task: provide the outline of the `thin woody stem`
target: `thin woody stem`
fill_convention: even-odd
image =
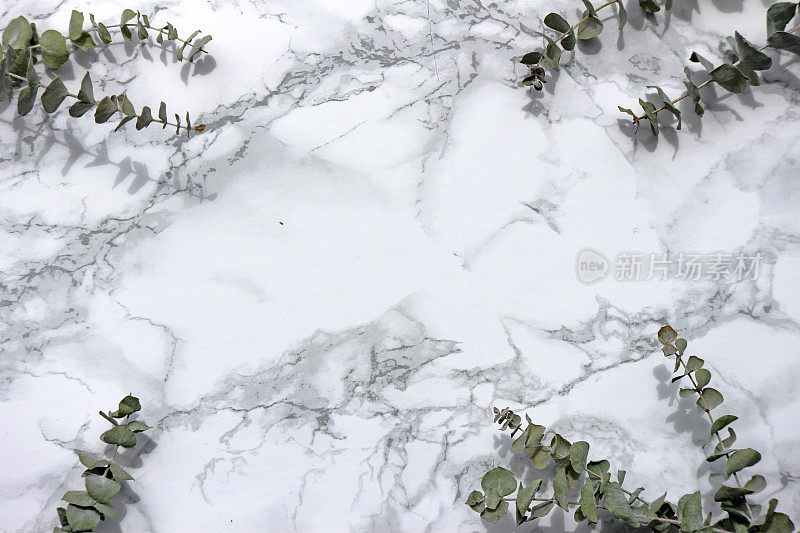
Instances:
[[[637,518],[658,521],[678,526],[679,528],[682,524],[681,521],[657,516],[641,515],[633,514]],[[555,503],[555,496],[548,498],[532,498],[532,501],[541,502],[551,502]],[[716,528],[712,528],[711,531],[718,533],[733,533],[727,530]],[[569,501],[571,502],[567,502],[569,506],[579,506],[580,502]],[[515,498],[503,498],[502,501],[512,502],[517,500]],[[605,506],[597,505],[598,509],[608,510]],[[524,510],[527,514],[528,509]]]
[[[689,96],[688,92],[684,92],[680,97],[670,101],[669,105],[673,105]],[[657,108],[651,113],[656,116],[657,114],[667,108],[667,104],[665,104]],[[638,125],[640,121],[646,119],[647,115],[639,116],[633,119],[633,123]],[[710,79],[697,86],[698,90],[705,87],[715,80]],[[799,29],[800,29],[800,25],[798,25],[786,30],[786,33],[793,33]],[[769,47],[767,43],[758,49],[758,51],[762,51]],[[740,65],[741,60],[735,64]]]
[[[190,128],[183,124],[179,124],[158,119],[152,119],[153,124],[154,123],[160,124],[188,130],[192,130],[199,133],[205,130],[205,125],[201,124]],[[12,73],[8,73],[8,76],[19,81],[27,81],[27,78]],[[80,99],[77,95],[68,92],[67,95],[75,99]],[[47,89],[47,86],[37,82],[36,86],[40,88]],[[131,115],[137,119],[142,115]],[[98,102],[94,102],[92,106],[97,106]],[[122,110],[117,109],[114,114]]]
[[[682,359],[681,355],[676,352],[676,356],[680,364],[690,379],[695,390],[698,394],[700,403],[713,427],[715,420],[708,407],[697,383],[694,376],[688,373],[688,368]],[[746,497],[743,501],[752,520],[755,516]],[[743,487],[736,472],[734,472],[733,476],[739,489]],[[719,430],[714,432],[720,445],[724,447],[723,440],[719,434]],[[733,452],[727,451],[729,452],[724,452],[725,456],[727,457]]]
[[[557,39],[547,45],[542,56],[534,66],[540,66],[551,47],[556,45],[568,35],[572,33],[576,29],[584,22],[590,18],[591,14],[587,13],[587,15],[580,20],[567,31],[562,33]],[[594,11],[596,12],[615,3],[621,3],[621,0],[611,0],[596,8]]]
[[[125,23],[125,24],[103,25],[107,28],[112,28],[131,27],[136,28],[139,24],[131,23]],[[143,27],[162,33],[168,33],[167,27],[160,28],[152,27],[151,25],[142,23]],[[99,26],[94,26],[85,31],[93,31],[99,34]],[[189,42],[176,36],[175,40],[179,41],[189,46]],[[204,48],[201,47],[197,50],[204,53],[208,53]]]

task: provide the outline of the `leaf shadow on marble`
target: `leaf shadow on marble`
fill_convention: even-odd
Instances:
[[[86,146],[75,133],[70,124],[62,132],[47,130],[44,142],[37,150],[37,164],[56,146],[65,147],[68,153],[61,168],[61,176],[67,176],[80,158],[85,157],[92,158],[89,162],[85,163],[84,168],[100,166],[108,166],[117,168],[112,187],[115,188],[130,178],[133,178],[128,188],[128,194],[135,194],[148,183],[157,183],[157,190],[165,188],[175,191],[182,191],[201,201],[213,201],[218,197],[216,193],[207,195],[196,185],[189,187],[182,185],[176,168],[156,178],[152,177],[147,165],[128,156],[118,160],[112,160],[109,155],[106,138],[92,147]],[[0,119],[0,124],[10,126],[17,133],[16,148],[12,158],[21,160],[22,145],[28,142],[27,137],[41,134],[40,130],[29,125],[27,120],[22,117],[16,117],[12,120]],[[0,113],[4,112],[8,106],[7,102],[0,106]],[[114,135],[113,131],[109,128],[109,135]]]

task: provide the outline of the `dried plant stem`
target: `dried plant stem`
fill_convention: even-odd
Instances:
[[[700,391],[700,388],[693,374],[688,373],[688,369],[680,354],[676,354],[678,361],[690,379],[695,390]],[[715,420],[703,397],[702,393],[698,392],[700,402],[710,422],[713,426]],[[745,497],[744,502],[751,519],[755,519],[755,515],[753,512],[747,499]],[[733,476],[736,483],[739,488],[743,488],[737,473],[734,471]],[[723,440],[719,434],[719,430],[714,433],[720,445],[724,446]],[[725,452],[725,456],[728,458],[731,452]]]
[[[543,60],[546,58],[547,54],[551,47],[556,45],[568,35],[573,32],[584,22],[590,18],[591,14],[587,13],[587,15],[571,26],[569,30],[563,33],[551,43],[546,46],[541,58],[539,60],[534,66],[540,66]],[[621,3],[622,0],[611,0],[595,8],[595,12],[616,3]]]
[[[135,23],[127,23],[123,24],[103,25],[107,28],[115,28],[130,27],[135,28],[139,25]],[[166,27],[158,28],[150,26],[152,25],[141,23],[146,28],[166,34],[168,31]],[[96,32],[99,36],[99,29],[96,25],[91,27],[86,30],[88,32]],[[175,40],[179,41],[185,45],[189,45],[189,42],[176,36]],[[208,53],[204,48],[201,47],[197,49],[199,52]]]
[[[179,124],[167,121],[163,121],[155,118],[151,122],[168,126],[172,126],[178,128],[200,132],[205,129],[204,125],[199,125],[189,128],[184,124]],[[11,73],[6,74],[13,79],[20,81],[27,82],[27,78]],[[80,98],[76,95],[68,92],[67,96],[71,97],[77,100]],[[40,83],[36,84],[39,88],[45,89],[48,87]],[[138,119],[141,115],[132,115]],[[94,106],[98,105],[96,101],[93,105]],[[122,112],[118,108],[116,112]]]
[[[635,515],[636,518],[646,519],[651,521],[654,520],[675,525],[680,527],[682,525],[681,521],[663,517],[644,515]],[[548,498],[540,498],[536,497],[532,498],[532,501],[541,502],[551,502],[555,503],[555,496]],[[727,530],[716,528],[712,528],[711,531],[718,533],[733,533]],[[579,506],[580,502],[569,501],[567,505],[574,506]],[[514,502],[517,498],[502,498],[503,501]],[[601,505],[597,505],[598,510],[599,509],[607,510],[607,508]]]
[[[673,105],[683,100],[690,95],[685,91],[680,97],[670,101],[670,105]],[[641,120],[647,119],[647,114],[634,118],[632,122],[638,126]],[[708,80],[697,86],[698,90],[703,88],[714,82],[713,78]],[[653,110],[653,114],[656,115],[661,111],[663,111],[668,106],[665,104]],[[793,33],[799,29],[800,29],[800,24],[784,31],[787,33]],[[757,49],[761,51],[765,50],[769,46],[766,44]],[[735,65],[739,65],[742,61],[738,61]]]

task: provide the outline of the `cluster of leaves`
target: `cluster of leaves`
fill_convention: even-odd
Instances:
[[[689,61],[702,65],[709,79],[698,85],[693,80],[693,74],[688,67],[684,68],[686,92],[673,100],[659,86],[647,86],[655,90],[659,100],[658,104],[639,98],[639,104],[643,111],[643,115],[639,115],[631,109],[619,106],[620,111],[630,115],[637,128],[642,120],[647,120],[652,133],[657,136],[659,132],[658,113],[665,110],[673,115],[677,120],[676,129],[681,130],[681,113],[674,104],[690,97],[696,114],[702,116],[705,110],[701,100],[701,89],[709,84],[715,83],[730,93],[741,93],[751,86],[756,86],[760,84],[758,72],[769,69],[772,65],[772,58],[762,52],[768,48],[787,51],[800,56],[800,37],[793,33],[800,28],[800,24],[787,30],[787,26],[795,17],[798,11],[798,2],[776,2],[768,8],[766,17],[767,43],[757,48],[738,32],[727,38],[728,51],[726,61],[716,66],[697,52],[692,52]]]
[[[175,114],[175,122],[169,120],[165,103],[161,102],[156,118],[150,107],[145,106],[138,112],[127,96],[123,94],[95,98],[90,74],[86,73],[77,94],[71,93],[57,74],[45,85],[35,67],[41,61],[46,69],[57,69],[70,59],[69,39],[73,49],[89,50],[97,45],[95,38],[105,45],[112,42],[111,29],[118,29],[124,40],[132,40],[134,30],[140,40],[146,40],[154,33],[159,44],[169,41],[176,41],[176,55],[179,60],[193,61],[212,38],[209,34],[195,41],[199,31],[192,33],[187,40],[179,38],[176,28],[170,23],[162,27],[153,27],[147,15],[126,8],[122,13],[119,24],[105,25],[89,13],[90,24],[87,29],[83,12],[72,11],[67,36],[50,28],[40,35],[35,25],[22,16],[13,19],[3,32],[0,53],[0,102],[9,99],[14,88],[19,87],[17,110],[20,115],[27,115],[33,108],[40,89],[44,89],[41,95],[42,108],[48,113],[54,113],[68,96],[76,101],[68,108],[70,116],[79,117],[94,109],[95,123],[104,123],[117,116],[121,117],[115,131],[134,119],[136,129],[141,130],[153,123],[175,127],[178,134],[183,127],[187,133],[204,131],[205,125],[192,125],[187,112],[184,125],[179,115]]]
[[[519,61],[530,69],[530,74],[521,81],[524,86],[532,86],[537,90],[541,90],[546,82],[545,70],[541,63],[545,60],[552,69],[558,70],[561,59],[562,51],[573,51],[576,45],[576,39],[583,40],[593,39],[600,35],[604,28],[604,24],[598,15],[598,11],[615,4],[617,5],[620,31],[626,25],[628,16],[622,0],[610,0],[595,8],[589,0],[582,0],[585,7],[581,19],[572,25],[561,15],[557,13],[549,13],[544,19],[544,25],[558,33],[551,35],[541,32],[548,45],[542,49],[526,53]],[[639,0],[640,7],[647,13],[654,13],[660,11],[661,7],[655,0]],[[666,0],[663,7],[668,10],[672,8],[672,0]]]
[[[121,482],[135,479],[114,461],[119,447],[132,448],[137,444],[136,433],[145,431],[151,427],[139,420],[130,420],[130,416],[142,408],[138,398],[129,395],[121,400],[116,411],[105,413],[101,411],[100,415],[111,423],[112,427],[101,435],[100,439],[107,444],[116,445],[111,459],[87,452],[77,451],[79,460],[87,469],[83,472],[85,491],[67,491],[61,499],[68,504],[66,508],[61,507],[57,509],[60,525],[54,528],[54,533],[79,532],[92,531],[101,521],[117,517],[116,513],[110,502],[121,489]],[[124,424],[117,421],[124,418]]]
[[[526,455],[537,470],[544,470],[555,464],[556,473],[551,482],[552,493],[538,495],[548,485],[540,478],[524,486],[508,468],[495,467],[481,478],[481,491],[473,490],[465,503],[485,520],[494,523],[509,514],[511,501],[515,506],[514,516],[517,525],[546,516],[557,506],[568,512],[574,507],[574,521],[598,523],[600,509],[634,527],[647,527],[656,532],[677,531],[690,532],[744,533],[748,532],[787,533],[794,531],[794,525],[786,514],[776,512],[777,500],[771,499],[766,510],[748,501],[747,497],[766,488],[766,479],[760,475],[754,475],[744,484],[740,483],[739,472],[759,462],[761,455],[751,448],[733,449],[736,436],[730,424],[738,418],[732,415],[712,416],[711,411],[723,403],[721,392],[708,386],[712,374],[704,367],[704,361],[696,356],[683,357],[688,343],[669,326],[664,326],[658,334],[665,356],[676,356],[674,381],[689,380],[692,386],[680,390],[681,398],[697,394],[697,410],[707,415],[711,423],[709,442],[717,438],[717,443],[707,460],[713,462],[725,459],[724,471],[711,474],[710,479],[715,486],[733,479],[734,483],[722,484],[715,492],[714,499],[728,516],[713,522],[711,512],[704,516],[700,490],[684,495],[675,503],[666,500],[666,493],[652,501],[644,500],[642,487],[631,490],[624,488],[626,472],[620,469],[612,477],[610,461],[603,459],[589,460],[589,443],[582,441],[570,442],[561,435],[535,423],[526,415],[524,425],[520,415],[508,409],[494,409],[494,421],[500,424],[501,431],[510,430],[512,439],[511,451]],[[724,439],[720,432],[726,428],[729,434]]]

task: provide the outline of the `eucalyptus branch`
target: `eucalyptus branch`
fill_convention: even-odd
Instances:
[[[623,487],[626,472],[619,469],[613,482],[608,459],[588,460],[590,445],[584,441],[570,442],[558,433],[533,423],[527,415],[524,429],[521,416],[508,409],[493,408],[494,422],[498,423],[501,431],[510,430],[512,439],[511,451],[527,455],[535,469],[542,470],[554,462],[557,472],[552,481],[552,496],[536,496],[544,481],[538,478],[525,487],[510,470],[497,466],[481,478],[481,491],[471,491],[465,503],[487,521],[496,522],[509,513],[510,502],[515,502],[517,525],[546,516],[556,505],[566,511],[574,507],[574,520],[598,523],[598,510],[604,510],[633,527],[645,526],[656,532],[679,531],[689,533],[791,533],[795,527],[787,515],[775,511],[778,501],[772,498],[764,514],[761,507],[748,501],[747,496],[766,488],[766,479],[757,474],[744,484],[739,481],[738,472],[759,462],[761,455],[751,448],[732,449],[736,434],[728,426],[738,418],[730,414],[716,417],[710,412],[723,402],[722,393],[707,386],[711,379],[711,372],[704,368],[704,361],[696,356],[682,359],[688,343],[667,325],[657,332],[665,355],[676,355],[674,382],[688,377],[693,387],[680,389],[679,395],[685,398],[697,393],[697,412],[705,413],[711,423],[709,439],[703,447],[715,437],[718,443],[707,460],[712,462],[725,457],[725,473],[711,474],[710,481],[716,486],[733,476],[737,486],[720,486],[713,496],[727,516],[712,523],[712,513],[704,516],[700,491],[684,495],[675,503],[666,500],[666,494],[650,502],[642,497],[643,487],[630,490]],[[576,501],[570,501],[567,490],[576,487],[581,497]],[[719,432],[728,428],[729,436],[724,438]]]
[[[19,90],[17,110],[20,115],[27,115],[32,110],[40,88],[44,90],[41,96],[42,107],[48,113],[54,113],[68,96],[78,101],[69,107],[70,116],[79,117],[94,109],[95,123],[104,123],[116,116],[121,117],[114,132],[135,119],[136,130],[141,130],[153,123],[176,127],[176,133],[204,132],[206,125],[198,124],[193,127],[188,112],[182,125],[180,114],[175,114],[174,122],[168,118],[165,102],[160,103],[157,118],[153,118],[153,111],[145,105],[138,113],[126,94],[106,96],[98,100],[94,97],[91,78],[88,71],[83,79],[80,91],[76,94],[69,92],[59,76],[55,76],[47,85],[42,83],[34,66],[40,59],[47,69],[57,69],[70,58],[70,51],[67,46],[67,38],[74,47],[86,51],[97,45],[90,33],[95,33],[98,40],[106,45],[113,41],[109,28],[118,28],[123,40],[133,40],[132,27],[141,41],[147,39],[152,31],[156,32],[156,41],[161,45],[165,40],[181,43],[176,49],[176,59],[192,62],[199,53],[208,53],[203,47],[212,39],[210,34],[194,41],[200,32],[196,31],[185,39],[179,37],[176,29],[170,22],[162,27],[153,27],[147,15],[125,8],[118,24],[106,25],[95,20],[94,15],[89,14],[91,26],[84,31],[84,14],[77,11],[72,11],[67,37],[57,31],[48,29],[40,37],[35,25],[21,16],[11,21],[3,32],[2,43],[4,49],[0,49],[0,103],[10,97],[11,90],[21,83],[28,84]]]
[[[135,479],[114,461],[120,447],[133,448],[137,443],[136,433],[145,431],[151,427],[138,420],[130,421],[130,415],[140,410],[141,406],[138,398],[129,395],[121,400],[116,411],[105,413],[100,410],[100,415],[111,423],[112,427],[100,436],[102,442],[115,445],[110,459],[84,451],[77,451],[79,460],[87,469],[83,472],[85,491],[67,491],[62,498],[68,504],[66,508],[61,507],[57,508],[60,525],[53,529],[54,533],[79,532],[91,532],[102,521],[118,517],[110,502],[119,492],[122,486],[121,482]],[[125,422],[121,424],[116,420],[123,418]]]
[[[541,63],[546,60],[550,67],[557,71],[559,67],[562,50],[559,46],[559,42],[563,50],[570,51],[574,49],[576,44],[576,39],[585,40],[596,38],[603,30],[604,25],[596,13],[614,4],[618,5],[619,29],[623,29],[627,22],[627,13],[622,0],[609,0],[595,8],[589,0],[581,0],[586,8],[578,22],[572,25],[558,13],[549,13],[544,19],[545,26],[559,32],[555,37],[539,32],[548,43],[543,49],[527,53],[519,61],[530,68],[531,73],[522,80],[522,85],[531,86],[540,91],[546,82],[545,71]],[[639,0],[639,4],[645,13],[655,13],[662,8],[653,0]],[[665,9],[671,9],[672,0],[667,0],[664,4]]]
[[[708,73],[709,79],[699,85],[695,85],[688,67],[684,68],[686,90],[681,96],[671,99],[660,87],[653,85],[647,87],[655,89],[660,101],[659,107],[651,102],[639,98],[639,103],[645,114],[639,115],[631,109],[618,106],[619,110],[631,116],[637,132],[641,121],[648,120],[652,134],[657,136],[659,132],[657,114],[667,109],[677,120],[676,129],[681,130],[681,112],[674,105],[690,96],[693,100],[695,114],[702,116],[705,112],[699,90],[715,82],[730,93],[741,93],[749,86],[759,86],[760,82],[757,72],[767,70],[772,67],[772,59],[762,52],[768,48],[788,51],[800,56],[800,37],[794,34],[800,29],[800,25],[785,29],[798,12],[798,2],[779,2],[770,6],[767,12],[767,28],[768,38],[766,44],[757,48],[736,32],[734,36],[727,38],[730,60],[716,67],[708,60],[696,52],[691,53],[690,61],[701,65]]]

